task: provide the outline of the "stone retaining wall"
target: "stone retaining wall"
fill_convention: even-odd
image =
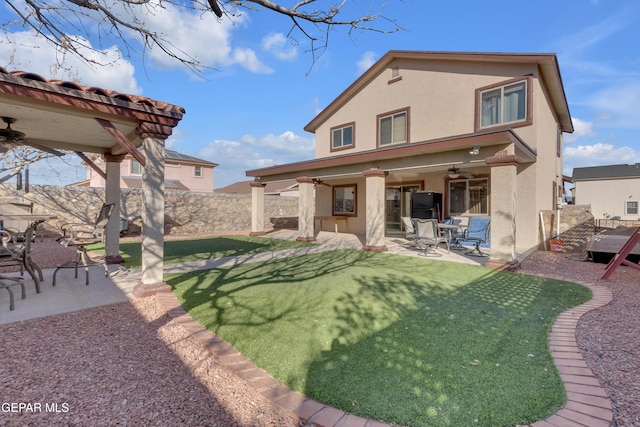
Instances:
[[[251,230],[251,194],[202,193],[173,190],[165,190],[165,234],[183,235],[188,234],[206,234],[247,230]],[[64,186],[30,185],[29,194],[16,190],[15,185],[7,184],[0,184],[0,196],[22,197],[35,203],[35,213],[52,213],[60,219],[49,221],[41,226],[47,234],[59,234],[60,224],[70,222],[92,222],[104,200],[104,188]],[[141,221],[142,192],[138,189],[121,189],[120,214],[128,223],[127,231],[131,234],[139,233]],[[298,197],[267,196],[265,198],[265,226],[270,226],[270,218],[298,216]]]

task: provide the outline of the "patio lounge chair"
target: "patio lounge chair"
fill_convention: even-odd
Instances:
[[[470,218],[468,227],[463,240],[465,242],[471,242],[474,244],[474,248],[470,251],[469,251],[464,254],[484,257],[489,255],[480,249],[481,244],[489,243],[490,237],[490,217],[484,216],[474,216]]]
[[[425,256],[429,256],[430,253],[435,256],[439,256],[441,255],[434,251],[439,243],[443,243],[447,244],[447,239],[439,235],[438,223],[436,219],[414,219],[416,232],[415,241],[423,252],[418,255]],[[433,248],[433,252],[429,250]]]
[[[75,278],[78,278],[78,266],[81,265],[85,268],[86,285],[89,285],[89,267],[94,266],[103,266],[106,278],[109,274],[107,264],[105,258],[90,258],[87,253],[86,246],[93,244],[104,242],[105,230],[111,216],[115,204],[103,204],[99,213],[94,223],[71,223],[63,225],[63,237],[59,238],[58,242],[65,246],[73,246],[77,249],[73,260],[68,263],[58,265],[54,271],[52,285],[55,286],[56,282],[56,276],[60,268],[75,268]]]

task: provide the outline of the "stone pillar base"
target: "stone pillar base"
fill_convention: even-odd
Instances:
[[[520,262],[516,260],[509,262],[508,261],[494,260],[488,259],[484,266],[488,268],[499,270],[510,271],[517,271],[520,267]]]
[[[375,252],[384,252],[388,251],[388,247],[386,245],[378,246],[374,246],[366,245],[362,247],[364,251]]]
[[[118,264],[122,264],[125,260],[124,259],[121,255],[107,255],[106,257],[105,255],[105,260],[108,265]]]
[[[267,234],[265,231],[257,231],[255,232],[251,232],[250,231],[249,236],[263,236]]]
[[[152,283],[145,283],[139,282],[135,287],[133,291],[133,296],[136,298],[142,298],[154,295],[158,293],[171,293],[172,291],[171,286],[164,282]]]
[[[316,242],[316,241],[315,237],[299,237],[295,240],[299,242],[304,242],[311,243]]]

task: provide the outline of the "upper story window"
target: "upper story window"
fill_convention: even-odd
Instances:
[[[135,159],[131,159],[131,167],[130,171],[131,175],[142,175],[143,168],[141,164],[136,160]]]
[[[626,201],[625,210],[625,215],[638,215],[639,211],[638,201]]]
[[[477,110],[476,124],[478,129],[483,128],[502,125],[512,125],[521,126],[531,124],[531,79],[528,77],[524,79],[513,80],[499,85],[493,85],[489,87],[478,89],[476,98]]]
[[[408,116],[409,110],[408,109],[378,116],[378,145],[382,146],[399,143],[404,143],[408,142]]]
[[[198,165],[194,165],[194,177],[202,177],[202,166]]]
[[[336,127],[331,129],[331,151],[334,151],[354,147],[355,143],[354,133],[355,129],[355,123],[349,123],[349,124]]]

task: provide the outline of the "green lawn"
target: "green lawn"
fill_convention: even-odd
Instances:
[[[227,256],[237,256],[254,254],[262,252],[271,252],[299,247],[312,246],[312,244],[271,238],[247,236],[216,236],[207,238],[180,240],[165,240],[164,245],[164,262],[168,264],[183,262],[221,258]],[[141,263],[141,241],[134,242],[120,242],[120,255],[124,258],[126,267],[139,267]],[[88,247],[89,252],[104,255],[104,244],[98,244]]]
[[[440,261],[350,250],[342,250],[176,275],[167,278],[180,301],[190,314],[284,384],[322,402],[365,417],[412,426],[505,426],[528,423],[544,418],[555,411],[565,400],[563,386],[548,350],[547,337],[551,325],[559,312],[590,299],[589,289],[572,283]]]

